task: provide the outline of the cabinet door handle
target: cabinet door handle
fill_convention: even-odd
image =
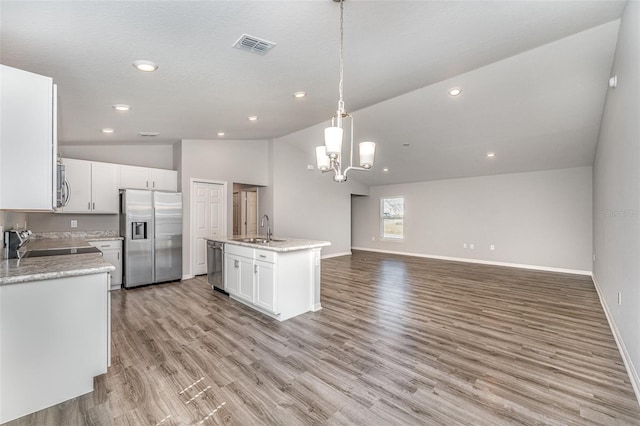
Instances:
[[[95,202],[91,203],[93,204],[93,209],[94,211],[96,207],[95,206]]]
[[[266,258],[266,255],[259,255],[260,258]]]
[[[152,182],[152,187],[155,188],[155,181]]]
[[[234,260],[234,267],[237,268],[239,267],[239,262],[238,260]]]
[[[258,265],[254,265],[254,273],[258,273]]]
[[[88,210],[91,210],[91,202],[89,202],[88,205]]]
[[[119,260],[120,254],[118,251],[117,256],[118,261]]]
[[[149,182],[147,179],[146,184],[147,189],[149,186]]]

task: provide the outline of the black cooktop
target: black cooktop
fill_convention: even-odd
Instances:
[[[102,253],[99,249],[95,247],[84,247],[80,248],[53,249],[49,250],[38,250],[28,251],[21,257],[24,258],[49,256],[68,255],[77,254],[98,253]]]

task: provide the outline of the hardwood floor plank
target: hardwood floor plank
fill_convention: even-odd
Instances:
[[[435,424],[454,425],[640,425],[640,410],[590,277],[355,251],[353,255],[322,260],[322,310],[279,323],[217,292],[212,292],[204,277],[112,293],[112,364],[107,374],[96,378],[94,392],[16,420],[7,425],[275,425],[356,424],[379,425]]]

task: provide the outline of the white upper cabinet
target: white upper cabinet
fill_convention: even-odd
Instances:
[[[52,211],[55,207],[57,139],[56,116],[56,101],[55,86],[50,78],[6,66],[0,64],[0,209],[35,211]]]
[[[177,192],[177,171],[172,170],[158,169],[151,169],[151,175],[152,189],[157,190],[170,191]]]
[[[134,166],[120,165],[120,188],[137,189],[161,190],[177,192],[177,171]]]
[[[97,213],[118,214],[119,200],[117,181],[118,181],[118,165],[114,164],[72,159],[63,159],[62,161],[65,166],[65,171],[69,194],[67,203],[58,211],[62,213]]]
[[[126,165],[120,165],[120,188],[135,189],[150,189],[150,169],[145,167],[132,166]]]

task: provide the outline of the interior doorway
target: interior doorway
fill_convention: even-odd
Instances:
[[[255,186],[239,184],[234,184],[233,203],[234,201],[233,212],[233,229],[234,235],[257,235],[258,229],[258,188]]]
[[[213,237],[226,235],[226,210],[225,206],[226,194],[226,183],[191,179],[191,213],[192,275],[199,275],[207,273],[206,256],[207,239]]]

